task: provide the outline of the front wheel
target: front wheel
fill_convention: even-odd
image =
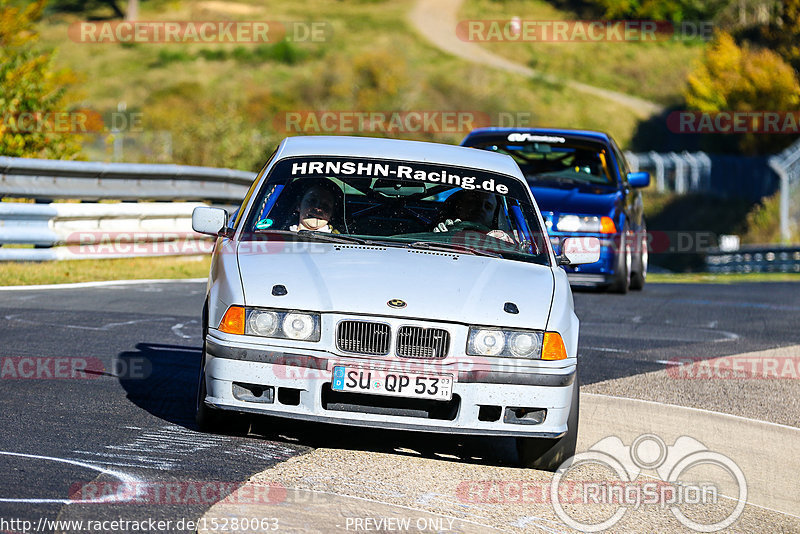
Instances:
[[[198,428],[201,432],[220,434],[241,435],[246,435],[249,430],[249,421],[241,414],[225,411],[213,408],[207,405],[205,401],[207,394],[205,366],[206,351],[204,341],[199,381],[197,390],[195,420]]]
[[[628,232],[626,230],[621,233],[616,258],[616,266],[612,284],[608,289],[612,292],[622,294],[627,293],[631,283],[631,273],[632,255],[628,241]]]
[[[579,406],[580,393],[579,388],[578,374],[576,370],[570,409],[567,425],[567,433],[559,439],[527,438],[516,438],[516,442],[519,461],[522,467],[555,472],[564,461],[574,456],[577,442]]]
[[[640,238],[637,240],[638,248],[638,257],[637,266],[631,276],[630,289],[635,290],[642,290],[645,284],[649,257],[647,233],[643,228]]]

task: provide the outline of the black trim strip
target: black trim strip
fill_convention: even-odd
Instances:
[[[275,364],[320,370],[327,370],[328,359],[319,357],[299,354],[228,346],[217,343],[208,337],[206,343],[208,353],[217,358]],[[575,370],[565,374],[549,374],[532,372],[528,373],[516,373],[497,371],[488,371],[472,370],[472,371],[458,371],[458,382],[467,383],[522,385],[550,387],[563,387],[571,385],[575,378]]]
[[[515,429],[501,430],[474,428],[465,428],[454,426],[434,426],[420,425],[401,422],[388,422],[359,420],[356,413],[353,419],[343,419],[299,413],[275,411],[268,409],[244,407],[213,403],[206,401],[206,405],[221,410],[259,414],[290,419],[326,423],[336,425],[355,426],[399,430],[411,430],[434,433],[513,437],[531,437],[557,439],[563,436],[566,432],[559,433],[551,432],[529,432],[526,427],[519,425],[514,425]]]

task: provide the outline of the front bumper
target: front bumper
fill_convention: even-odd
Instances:
[[[324,351],[270,346],[227,339],[225,335],[211,330],[206,341],[205,367],[207,395],[205,403],[214,408],[336,424],[433,432],[501,436],[558,438],[566,432],[575,375],[576,359],[546,363],[537,369],[509,369],[502,366],[458,360],[433,364],[429,362],[344,356]],[[454,376],[453,400],[449,402],[388,397],[367,394],[333,392],[330,387],[333,366],[342,364],[381,369],[409,369]],[[509,408],[525,408],[543,415],[543,422],[533,422],[526,416],[518,420]],[[259,397],[246,394],[252,390],[258,391]]]

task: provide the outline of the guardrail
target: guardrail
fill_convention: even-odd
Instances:
[[[203,254],[211,251],[213,241],[209,237],[192,232],[191,217],[194,207],[206,205],[199,203],[105,203],[99,204],[67,203],[40,204],[1,202],[0,207],[0,245],[32,245],[36,248],[0,247],[0,261],[34,261],[64,259],[81,259],[171,255]]]
[[[740,273],[765,272],[800,273],[800,247],[783,247],[764,245],[745,245],[734,251],[721,251],[717,249],[708,251],[706,255],[706,271],[713,273]]]
[[[192,166],[156,164],[108,163],[0,157],[0,196],[32,198],[97,200],[106,199],[129,200],[199,200],[239,204],[256,175],[248,171]]]

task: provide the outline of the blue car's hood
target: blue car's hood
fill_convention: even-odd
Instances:
[[[616,204],[621,201],[621,193],[615,189],[607,187],[570,185],[566,187],[562,186],[547,186],[531,185],[531,190],[541,211],[595,215],[612,215]]]

